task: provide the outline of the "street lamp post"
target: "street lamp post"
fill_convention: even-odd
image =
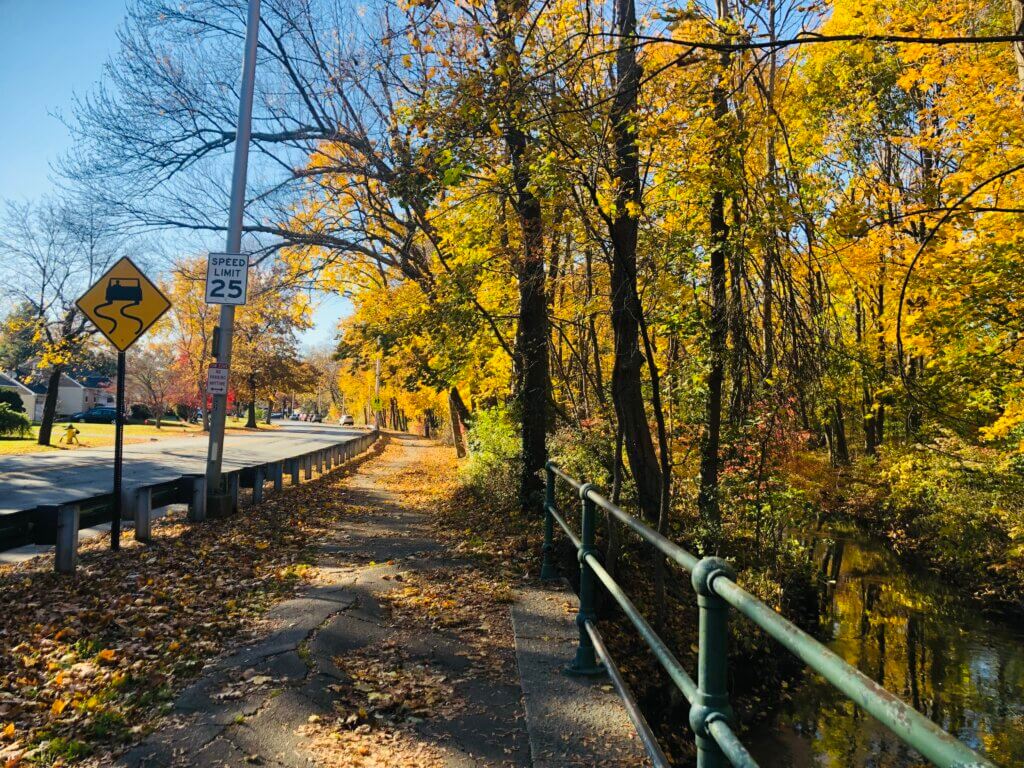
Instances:
[[[251,124],[260,13],[260,0],[249,0],[245,43],[235,144],[234,159],[226,249],[229,254],[240,254],[244,209],[249,145],[251,136]],[[206,474],[208,509],[222,513],[227,511],[230,504],[230,495],[221,488],[221,472],[227,409],[227,393],[213,395]],[[215,357],[219,363],[230,365],[234,319],[234,304],[221,304]]]

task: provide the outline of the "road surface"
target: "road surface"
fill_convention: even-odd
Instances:
[[[46,504],[68,503],[111,492],[114,446],[106,447],[0,457],[0,516]],[[280,460],[358,437],[365,431],[328,424],[282,421],[276,429],[256,433],[230,434],[226,436],[223,467],[227,471],[250,465]],[[208,442],[205,436],[163,439],[124,445],[124,486],[129,486],[167,481],[188,473],[204,473]]]

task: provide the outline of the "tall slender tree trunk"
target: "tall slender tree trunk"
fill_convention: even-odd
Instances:
[[[1012,32],[1015,35],[1024,35],[1024,0],[1009,0],[1012,18],[1013,27]],[[1015,58],[1018,81],[1021,87],[1024,88],[1024,42],[1014,42],[1012,46]]]
[[[51,440],[52,432],[59,392],[59,386],[63,371],[63,366],[58,364],[52,367],[48,376],[47,389],[37,442],[40,445],[49,445]]]
[[[468,451],[466,440],[466,427],[469,417],[469,412],[456,386],[452,386],[449,393],[449,406],[453,440],[458,458],[466,457]]]
[[[549,352],[549,323],[547,309],[543,221],[541,203],[532,190],[530,172],[526,155],[529,139],[522,126],[527,97],[524,78],[516,44],[516,25],[521,13],[520,0],[498,0],[497,13],[499,59],[509,86],[503,110],[505,147],[511,164],[514,193],[511,199],[522,230],[522,251],[517,267],[519,306],[515,356],[519,364],[518,399],[521,422],[522,473],[520,479],[520,505],[525,516],[540,515],[543,503],[543,482],[541,472],[547,460],[546,432],[550,393]]]
[[[719,502],[719,475],[722,410],[722,396],[727,352],[728,314],[726,281],[729,228],[725,214],[726,193],[723,185],[716,183],[712,191],[709,213],[710,243],[710,284],[711,302],[709,340],[710,365],[707,380],[707,398],[706,421],[701,448],[700,479],[698,498],[698,509],[705,532],[705,551],[716,551],[720,539],[721,513]],[[718,127],[722,128],[729,111],[727,84],[730,55],[726,52],[720,56],[721,71],[712,92],[714,121]],[[715,150],[720,178],[728,163],[728,142],[720,135]],[[718,17],[721,22],[728,21],[729,11],[725,0],[718,0]]]
[[[638,149],[635,124],[640,68],[636,60],[636,13],[634,0],[615,0],[616,32],[619,43],[615,66],[615,93],[611,112],[615,154],[615,177],[617,184],[616,211],[609,228],[612,244],[612,264],[610,280],[611,321],[614,339],[614,361],[611,384],[612,396],[626,454],[636,486],[639,507],[644,517],[653,522],[658,521],[661,505],[662,481],[643,398],[642,379],[643,358],[639,345],[639,323],[643,312],[638,295],[636,254],[641,193]]]

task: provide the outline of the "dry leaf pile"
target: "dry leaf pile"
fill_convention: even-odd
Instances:
[[[243,510],[240,516],[191,527],[175,511],[154,527],[155,541],[149,546],[134,541],[129,532],[120,553],[108,552],[105,538],[82,544],[78,572],[73,578],[52,573],[52,557],[40,557],[17,566],[0,568],[0,767],[11,768],[24,762],[58,766],[103,753],[142,734],[169,707],[175,693],[237,634],[254,628],[266,607],[294,589],[310,569],[306,546],[337,515],[336,494],[330,489],[341,475],[333,475],[324,482],[306,485]]]

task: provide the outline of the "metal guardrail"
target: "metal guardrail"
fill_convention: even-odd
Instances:
[[[78,531],[112,521],[113,493],[105,493],[57,505],[44,505],[0,516],[0,552],[31,544],[56,546],[55,569],[61,572],[73,572],[77,562]],[[234,501],[233,509],[237,510],[240,488],[252,488],[254,504],[262,501],[265,483],[272,482],[276,492],[283,489],[285,473],[290,475],[291,485],[299,485],[301,475],[310,480],[315,465],[318,475],[367,450],[379,437],[379,431],[375,429],[358,437],[272,462],[246,466],[224,473],[225,483]],[[150,540],[153,510],[176,503],[189,504],[188,519],[195,522],[206,519],[206,499],[205,476],[201,474],[186,474],[160,482],[136,485],[125,489],[123,504],[126,513],[135,519],[136,539]]]
[[[579,645],[567,672],[579,675],[603,674],[605,669],[625,702],[628,713],[655,768],[668,768],[669,764],[640,713],[596,629],[595,588],[599,582],[620,607],[690,705],[689,724],[695,735],[698,768],[756,768],[757,764],[736,735],[727,690],[727,642],[729,606],[756,625],[891,731],[896,737],[940,768],[996,768],[995,764],[975,752],[845,661],[736,583],[736,575],[727,562],[717,557],[696,557],[607,500],[589,483],[582,483],[567,475],[553,462],[547,463],[542,579],[556,576],[553,554],[554,523],[559,525],[577,550],[580,567],[579,610],[576,621],[579,631]],[[691,575],[699,611],[697,681],[692,678],[601,563],[595,545],[596,508],[601,508]],[[581,531],[578,537],[556,508],[556,478],[568,484],[581,499]],[[598,663],[597,654],[604,662],[604,668]]]

